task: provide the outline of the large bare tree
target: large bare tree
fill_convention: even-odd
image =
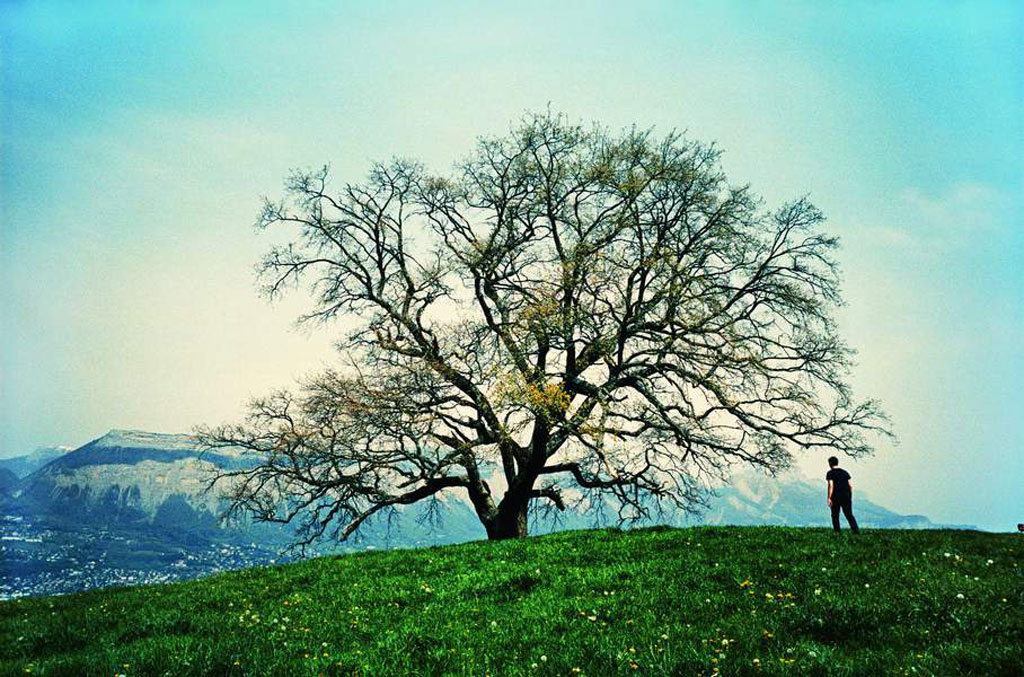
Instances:
[[[702,488],[739,462],[775,471],[788,465],[797,449],[827,448],[855,456],[870,452],[868,431],[884,432],[884,417],[874,401],[854,401],[847,383],[851,351],[839,337],[831,313],[841,302],[833,253],[838,240],[821,232],[823,214],[804,198],[771,210],[747,187],[728,184],[715,147],[674,133],[662,138],[633,128],[615,136],[602,128],[576,125],[550,113],[527,116],[505,137],[483,139],[450,177],[435,176],[414,161],[375,165],[365,182],[332,188],[328,169],[292,174],[285,201],[265,203],[258,228],[289,231],[291,243],[269,250],[260,267],[267,297],[306,285],[315,303],[302,321],[346,326],[339,367],[306,380],[296,392],[281,391],[254,402],[244,424],[200,430],[207,447],[236,446],[252,454],[254,466],[230,472],[232,507],[265,520],[300,521],[306,542],[325,535],[346,538],[372,516],[449,491],[465,492],[490,539],[527,536],[531,503],[562,509],[568,500],[608,499],[623,520],[641,519],[662,506],[690,509],[701,502]]]

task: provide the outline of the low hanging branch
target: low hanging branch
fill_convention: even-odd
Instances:
[[[356,327],[339,347],[347,365],[306,381],[297,393],[282,392],[254,402],[244,424],[199,430],[206,447],[241,447],[254,461],[247,468],[229,471],[231,508],[268,521],[300,521],[304,543],[328,534],[345,539],[371,517],[446,491],[465,492],[491,539],[526,536],[531,501],[565,510],[567,498],[592,502],[607,494],[624,520],[640,520],[665,504],[688,511],[701,503],[701,488],[739,462],[775,471],[789,465],[795,450],[825,448],[856,456],[871,452],[865,433],[888,434],[876,402],[855,400],[846,381],[852,353],[839,337],[831,312],[840,302],[834,238],[819,232],[824,216],[804,198],[769,211],[747,187],[729,186],[718,164],[719,150],[673,133],[662,139],[634,129],[617,137],[549,114],[529,116],[505,138],[484,139],[451,178],[433,176],[416,163],[400,161],[374,167],[366,183],[330,189],[328,168],[291,175],[285,201],[265,203],[258,228],[292,231],[292,243],[269,250],[260,267],[267,297],[306,284],[314,304],[302,321],[327,324],[341,317]]]

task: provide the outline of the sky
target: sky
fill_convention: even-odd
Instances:
[[[500,134],[527,110],[551,109],[618,129],[634,124],[718,142],[730,181],[749,184],[772,205],[806,194],[828,215],[827,229],[841,237],[846,305],[838,313],[842,335],[860,352],[852,380],[857,395],[880,399],[900,443],[882,442],[872,457],[845,462],[859,491],[893,510],[1000,531],[1024,521],[1024,393],[1024,11],[1024,3],[974,2],[822,3],[529,2],[254,3],[4,2],[0,9],[0,456],[18,455],[47,444],[81,445],[115,427],[179,433],[199,424],[239,420],[246,401],[334,361],[331,346],[343,329],[298,330],[293,320],[307,306],[299,296],[270,305],[257,296],[252,266],[269,243],[252,229],[262,196],[278,197],[288,170],[330,163],[341,180],[359,181],[375,160],[412,156],[443,173],[483,135]],[[827,468],[820,454],[800,458],[800,471],[819,480]]]

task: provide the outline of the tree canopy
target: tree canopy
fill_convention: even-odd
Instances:
[[[796,451],[822,448],[857,456],[870,452],[871,431],[885,433],[885,419],[876,402],[855,400],[848,383],[852,352],[839,336],[832,312],[841,303],[834,237],[822,232],[823,214],[804,197],[771,209],[747,187],[728,184],[717,147],[674,132],[662,138],[636,128],[615,134],[549,113],[528,115],[502,137],[479,139],[473,152],[447,176],[436,175],[417,162],[398,160],[373,166],[366,181],[333,186],[328,168],[291,174],[283,201],[266,201],[257,227],[290,233],[289,244],[272,248],[259,265],[264,293],[272,298],[294,288],[307,288],[313,304],[301,321],[345,327],[337,367],[253,402],[244,423],[201,430],[206,446],[237,446],[254,456],[253,466],[231,472],[231,507],[267,520],[300,521],[307,541],[327,534],[345,538],[375,515],[449,491],[464,492],[491,539],[526,536],[531,506],[561,509],[571,502],[594,506],[607,499],[622,520],[638,520],[667,505],[689,511],[700,506],[703,488],[739,462],[773,472],[788,466]]]

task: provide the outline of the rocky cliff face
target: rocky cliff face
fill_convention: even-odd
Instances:
[[[216,490],[206,491],[208,481],[219,468],[229,468],[240,464],[239,456],[225,453],[201,454],[191,436],[115,430],[77,449],[54,459],[22,480],[13,494],[14,507],[52,520],[110,526],[162,526],[183,529],[215,529],[224,506]]]
[[[21,515],[69,530],[77,526],[143,533],[173,542],[252,541],[271,547],[280,547],[292,540],[292,527],[238,519],[228,523],[219,519],[227,506],[221,496],[223,483],[208,492],[207,485],[218,470],[242,467],[251,462],[237,451],[200,452],[195,438],[189,435],[113,430],[107,434],[53,460],[20,481],[13,477],[6,495],[0,486],[1,511]],[[368,524],[347,547],[420,546],[485,538],[485,534],[469,505],[448,495],[429,516],[426,503],[402,507],[398,520]],[[434,526],[428,518],[440,518]]]

